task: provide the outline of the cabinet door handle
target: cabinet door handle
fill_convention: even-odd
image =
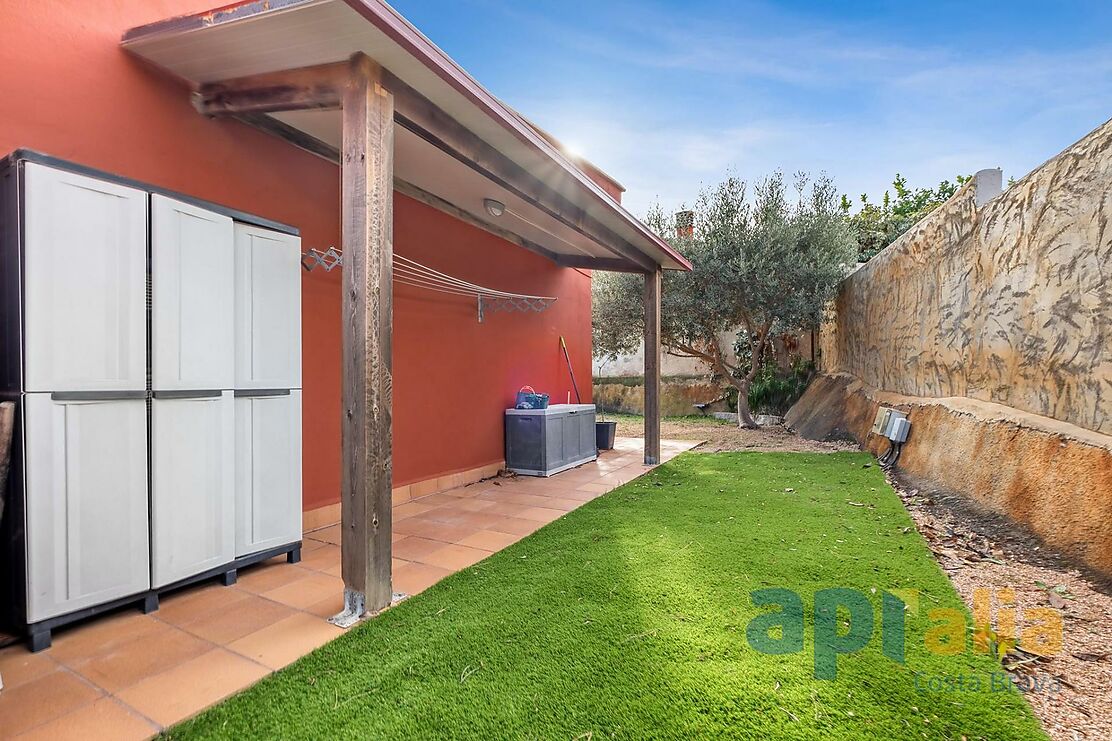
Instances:
[[[153,398],[157,400],[172,400],[195,399],[218,398],[223,395],[221,390],[163,390],[163,391],[153,391]]]
[[[234,397],[239,398],[264,397],[290,396],[290,389],[238,389],[234,391]]]
[[[132,400],[146,400],[147,391],[137,390],[130,391],[61,391],[51,392],[51,401],[109,401]]]

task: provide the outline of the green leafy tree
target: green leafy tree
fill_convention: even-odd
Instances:
[[[699,359],[738,391],[739,426],[755,426],[748,402],[748,392],[768,358],[771,340],[779,333],[816,327],[838,283],[853,263],[857,248],[852,231],[841,210],[832,180],[822,175],[812,184],[806,174],[796,174],[793,194],[779,172],[761,181],[749,192],[745,182],[732,177],[701,193],[694,207],[694,228],[691,234],[676,236],[675,221],[657,204],[648,214],[647,223],[667,239],[693,263],[691,272],[666,271],[662,299],[662,345],[668,354]],[[593,323],[596,355],[611,358],[636,350],[643,334],[642,277],[630,274],[598,273],[595,278]]]
[[[841,198],[841,208],[853,228],[859,246],[857,259],[862,262],[870,259],[894,241],[911,227],[955,194],[960,187],[969,180],[968,176],[957,176],[954,182],[944,180],[935,188],[924,188],[910,189],[905,178],[897,173],[893,181],[894,200],[887,190],[879,203],[872,203],[866,193],[860,196],[860,209],[851,215],[852,202],[845,194]]]

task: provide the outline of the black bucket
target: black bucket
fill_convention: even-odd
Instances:
[[[596,421],[596,447],[600,450],[609,450],[613,449],[616,435],[616,421]]]

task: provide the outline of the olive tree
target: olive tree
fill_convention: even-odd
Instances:
[[[796,174],[793,193],[779,172],[758,182],[751,193],[744,181],[731,177],[701,193],[694,207],[694,229],[677,236],[673,219],[658,204],[648,213],[647,222],[694,265],[691,272],[666,271],[662,296],[662,346],[668,354],[699,359],[738,391],[738,425],[756,426],[748,405],[748,390],[764,364],[774,335],[817,327],[837,285],[855,261],[857,244],[840,208],[833,181],[822,175],[812,183],[805,174]],[[636,350],[643,336],[642,276],[599,272],[594,281],[593,325],[595,355],[610,358]]]

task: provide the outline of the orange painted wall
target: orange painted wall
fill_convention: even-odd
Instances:
[[[300,227],[305,247],[339,245],[339,175],[337,167],[272,137],[234,122],[208,120],[192,111],[185,88],[120,51],[117,42],[126,28],[211,8],[213,0],[120,0],[82,3],[59,0],[0,0],[0,156],[21,146],[161,186]],[[394,359],[395,485],[401,485],[498,461],[502,456],[502,409],[511,403],[515,389],[527,382],[563,401],[571,386],[558,344],[560,333],[567,338],[585,402],[590,396],[590,276],[563,268],[400,195],[395,204],[395,251],[468,280],[502,289],[560,297],[554,307],[541,314],[493,314],[480,326],[472,302],[399,287],[395,294]],[[316,271],[303,277],[304,503],[306,510],[339,500],[340,274]]]

